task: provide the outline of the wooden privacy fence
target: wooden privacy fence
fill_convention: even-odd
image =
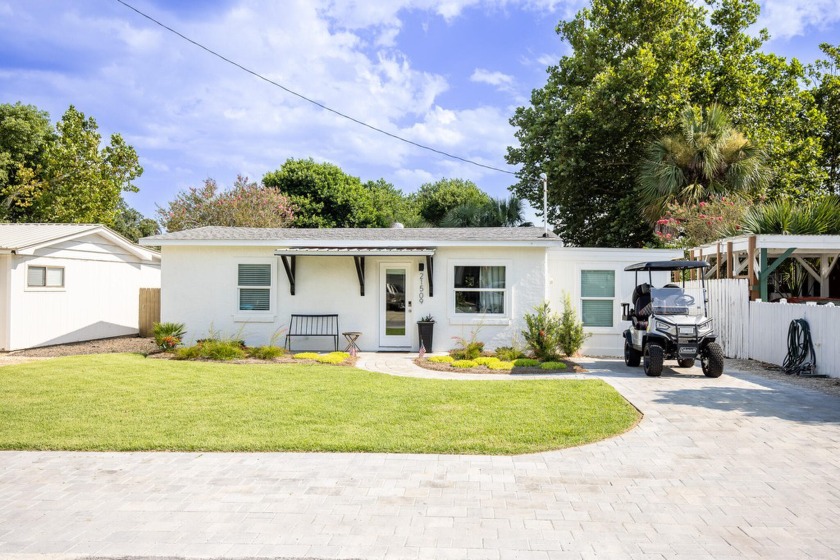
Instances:
[[[160,321],[160,288],[139,288],[139,333],[141,337],[151,337],[154,324]]]
[[[840,344],[835,342],[840,331],[840,307],[774,303],[749,301],[748,283],[746,279],[706,280],[709,300],[708,309],[718,335],[718,340],[728,358],[753,359],[781,366],[787,353],[787,337],[790,324],[794,319],[805,319],[809,324],[817,361],[818,373],[840,377]],[[687,282],[687,287],[699,288],[699,282]]]

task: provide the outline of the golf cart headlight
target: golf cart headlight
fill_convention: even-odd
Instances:
[[[675,334],[675,326],[661,321],[656,321],[656,330],[667,333],[671,334]]]
[[[698,325],[698,334],[702,335],[710,333],[712,330],[712,323],[711,319],[710,319]]]

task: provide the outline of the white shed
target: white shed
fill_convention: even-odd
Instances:
[[[566,249],[554,234],[544,237],[542,228],[281,229],[205,227],[141,239],[142,244],[162,247],[161,319],[186,324],[188,343],[214,332],[245,340],[249,345],[266,344],[276,335],[282,336],[292,314],[338,314],[339,330],[361,332],[358,343],[363,350],[418,351],[417,320],[431,314],[435,322],[433,351],[446,351],[455,345],[454,337],[470,337],[474,334],[490,348],[523,343],[524,315],[546,299],[556,311],[562,310],[562,292],[567,292],[592,336],[583,351],[600,355],[622,355],[620,303],[630,298],[633,276],[622,269],[638,261],[680,258],[682,251],[639,249]],[[293,349],[327,350],[333,347],[332,339],[295,339]]]
[[[156,288],[160,286],[160,254],[133,243],[103,225],[73,224],[0,224],[0,348],[5,351],[134,334],[138,334],[139,288]]]

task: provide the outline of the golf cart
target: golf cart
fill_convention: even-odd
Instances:
[[[724,357],[721,346],[717,344],[711,319],[706,316],[706,302],[705,281],[701,273],[701,288],[686,288],[682,273],[682,285],[668,284],[659,288],[653,287],[653,271],[679,271],[708,268],[709,264],[703,261],[675,260],[639,263],[626,267],[625,271],[635,271],[635,288],[632,297],[632,303],[622,303],[622,319],[633,323],[624,333],[624,357],[627,366],[636,367],[642,363],[647,376],[660,376],[666,359],[675,359],[680,367],[692,367],[696,359],[700,359],[703,373],[708,377],[717,378],[723,373]],[[639,272],[647,272],[647,283],[644,276],[639,284]]]

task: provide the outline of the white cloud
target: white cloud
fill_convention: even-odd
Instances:
[[[763,0],[761,14],[758,24],[759,28],[767,28],[773,38],[789,38],[804,35],[808,28],[822,28],[833,23],[840,21],[840,2],[836,0]]]
[[[492,71],[480,68],[476,68],[470,78],[471,81],[479,83],[483,83],[495,86],[496,88],[508,89],[514,84],[514,77],[498,71]]]

